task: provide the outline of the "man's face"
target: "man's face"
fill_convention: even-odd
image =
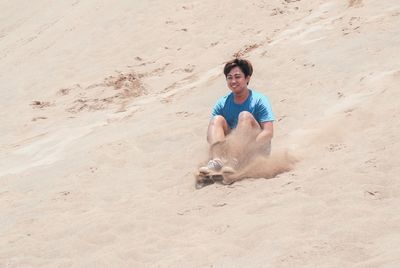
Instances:
[[[247,85],[250,79],[249,75],[246,79],[244,74],[242,71],[239,67],[234,67],[228,74],[226,78],[229,89],[235,94],[239,94],[247,90]]]

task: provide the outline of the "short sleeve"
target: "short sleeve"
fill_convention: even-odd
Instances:
[[[263,95],[262,94],[257,104],[257,121],[262,122],[274,121],[275,119],[270,103],[267,97]]]
[[[211,113],[211,117],[213,117],[217,115],[222,115],[223,111],[223,108],[222,101],[220,98],[215,104],[212,109]]]

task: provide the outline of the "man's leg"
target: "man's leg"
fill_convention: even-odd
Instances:
[[[224,147],[224,143],[226,136],[229,132],[229,128],[227,123],[224,117],[218,115],[213,117],[210,121],[208,128],[207,135],[207,140],[210,145],[209,160],[207,166],[201,167],[199,172],[206,173],[212,170],[219,170],[223,167],[223,163],[221,159],[223,152]]]
[[[256,139],[257,135],[262,131],[261,127],[252,114],[246,111],[239,113],[239,115],[237,129],[237,131],[243,135],[248,138],[251,136],[255,136],[251,138]],[[271,151],[271,142],[270,140],[265,142],[265,144],[260,145],[257,149],[261,152],[267,154],[265,155],[269,155]]]
[[[226,136],[229,132],[229,128],[227,123],[224,117],[222,116],[217,115],[212,118],[209,124],[207,134],[207,140],[210,145],[212,145],[219,142],[223,142],[224,141]]]
[[[216,116],[210,123],[208,131],[208,141],[211,145],[210,152],[210,157],[211,159],[207,165],[207,167],[203,167],[199,170],[205,174],[208,170],[220,170],[224,173],[229,173],[234,174],[240,157],[235,155],[226,155],[226,144],[224,143],[226,135],[229,133],[229,128],[224,118],[220,116]],[[251,113],[247,112],[241,112],[239,115],[237,128],[236,130],[238,134],[243,135],[244,140],[248,139],[252,140],[253,138],[248,135],[254,135],[254,139],[261,130],[260,126]],[[228,152],[231,154],[232,152]]]

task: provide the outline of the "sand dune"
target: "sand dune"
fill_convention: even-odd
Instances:
[[[399,89],[400,2],[394,0],[304,1],[176,1],[44,1],[0,1],[0,119],[0,267],[398,267],[400,262],[400,218],[398,210],[400,196]],[[271,178],[244,179],[229,186],[214,184],[196,191],[193,173],[207,155],[206,130],[211,106],[227,89],[222,72],[223,63],[235,56],[251,59],[255,69],[250,87],[268,95],[276,115],[273,153],[289,150],[299,160],[293,169]]]

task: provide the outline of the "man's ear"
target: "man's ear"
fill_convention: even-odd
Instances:
[[[247,85],[248,85],[251,77],[250,75],[245,78],[246,80]]]

